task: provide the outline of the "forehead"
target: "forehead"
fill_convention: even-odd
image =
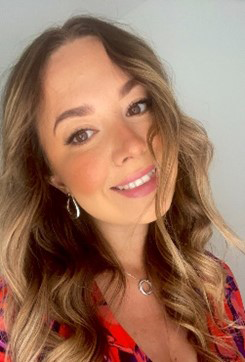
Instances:
[[[43,75],[43,85],[44,91],[48,91],[51,87],[52,90],[60,91],[64,85],[69,86],[74,86],[79,80],[83,81],[84,86],[87,83],[95,85],[96,78],[112,80],[114,78],[118,76],[125,77],[125,72],[112,62],[105,49],[101,41],[96,36],[86,36],[88,37],[79,38],[62,46],[52,54],[46,65]]]
[[[64,108],[68,107],[77,106],[81,100],[90,98],[100,99],[111,92],[115,92],[115,88],[118,88],[120,84],[124,83],[130,76],[113,62],[108,55],[101,41],[96,36],[87,36],[85,37],[76,39],[58,48],[50,57],[47,63],[42,76],[42,83],[43,97],[40,109],[40,115],[42,119],[43,114],[47,118],[54,117],[57,112],[61,112]]]

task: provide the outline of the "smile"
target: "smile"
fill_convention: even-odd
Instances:
[[[130,198],[140,198],[145,196],[151,193],[156,190],[157,183],[156,180],[156,170],[155,168],[150,171],[149,171],[144,175],[142,177],[138,178],[133,181],[129,182],[128,184],[120,185],[111,188],[113,191],[118,193],[125,197]]]
[[[150,181],[150,180],[155,173],[156,171],[155,167],[154,169],[149,172],[142,177],[139,178],[134,181],[124,185],[116,186],[118,187],[113,187],[113,189],[124,190],[133,189],[142,185]]]

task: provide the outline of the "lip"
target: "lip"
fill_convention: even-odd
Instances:
[[[125,197],[132,198],[140,198],[152,193],[156,188],[156,174],[153,174],[150,180],[142,185],[139,186],[135,188],[126,190],[121,190],[114,188],[112,190],[120,194]]]
[[[128,182],[133,182],[137,179],[142,177],[156,167],[153,165],[151,165],[149,166],[145,169],[141,171],[138,171],[129,177],[125,179],[118,184],[112,187],[116,187],[124,185],[130,183]]]

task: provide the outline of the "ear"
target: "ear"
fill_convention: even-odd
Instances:
[[[53,186],[58,189],[62,192],[66,194],[70,193],[69,192],[69,190],[66,186],[62,181],[58,175],[54,175],[50,177],[48,182]]]

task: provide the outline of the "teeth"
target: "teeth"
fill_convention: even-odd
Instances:
[[[148,175],[144,175],[141,179],[145,182],[149,181],[150,180],[150,176],[147,174]]]
[[[138,179],[133,182],[131,182],[128,184],[123,186],[119,186],[115,188],[122,190],[132,189],[137,187],[147,182],[151,179],[151,176],[155,173],[155,169],[154,169],[142,177]]]

